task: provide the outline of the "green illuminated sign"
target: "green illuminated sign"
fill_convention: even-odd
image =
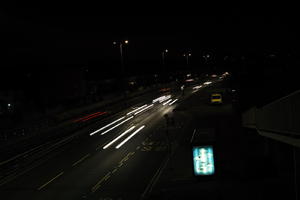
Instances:
[[[194,174],[197,176],[213,175],[215,172],[214,160],[213,147],[211,146],[194,146],[192,152],[193,150],[193,156]]]

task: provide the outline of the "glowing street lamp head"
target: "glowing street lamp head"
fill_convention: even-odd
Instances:
[[[130,42],[127,40],[125,40],[124,43],[127,44]]]
[[[165,52],[168,53],[168,49],[165,49]]]
[[[115,41],[112,43],[115,45],[118,43]]]
[[[188,56],[191,56],[191,53],[189,53]]]

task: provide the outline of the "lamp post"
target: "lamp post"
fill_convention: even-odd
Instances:
[[[130,42],[127,40],[123,40],[125,41],[114,41],[113,44],[116,45],[118,44],[119,45],[120,53],[120,58],[122,70],[122,72],[125,72],[124,63],[123,47],[123,45],[126,45]]]
[[[189,65],[189,57],[193,56],[192,55],[191,53],[185,53],[182,55],[186,58],[187,66]]]
[[[126,94],[125,89],[126,91],[125,84],[125,68],[124,59],[123,46],[128,44],[129,42],[128,40],[125,40],[121,41],[114,41],[113,43],[114,45],[118,45],[120,50],[120,55],[121,69],[122,67],[121,72],[121,87],[124,93],[125,99],[125,104],[127,103],[126,100]]]
[[[162,53],[162,63],[165,70],[166,72],[167,70],[166,71],[165,59],[167,52],[168,54],[168,49],[164,49],[166,50],[162,51],[161,55]]]

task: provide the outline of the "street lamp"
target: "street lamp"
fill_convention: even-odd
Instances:
[[[191,53],[184,53],[183,55],[186,59],[187,65],[189,65],[189,57],[193,56],[192,55]]]
[[[124,61],[123,50],[123,46],[124,44],[128,44],[130,42],[127,40],[123,40],[125,41],[114,41],[113,44],[115,45],[119,44],[120,52],[120,57],[122,69],[123,70],[125,71],[124,66]]]
[[[128,40],[123,40],[125,41],[115,41],[114,40],[113,45],[119,45],[120,53],[121,69],[122,67],[121,72],[121,89],[122,87],[124,92],[125,92],[126,89],[124,88],[125,84],[125,71],[124,60],[123,49],[123,45],[127,45],[129,42]],[[125,104],[126,102],[126,93],[123,94],[125,95]]]
[[[164,49],[166,50],[162,51],[162,62],[164,66],[165,64],[165,57],[167,52],[168,54],[168,49]]]

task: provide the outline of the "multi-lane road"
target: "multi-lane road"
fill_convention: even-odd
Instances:
[[[52,151],[37,163],[33,162],[28,168],[24,168],[24,172],[19,175],[12,180],[0,186],[1,199],[32,199],[55,200],[64,199],[103,199],[107,198],[116,199],[139,199],[169,152],[168,144],[169,138],[166,133],[166,119],[165,114],[172,115],[172,111],[189,96],[202,89],[202,88],[187,88],[184,96],[179,92],[151,99],[140,103],[134,107],[129,108],[111,117],[93,124],[79,131],[80,135],[67,144]],[[203,88],[208,86],[203,84]]]
[[[100,121],[80,131],[80,136],[63,146],[53,151],[38,163],[27,169],[25,169],[23,174],[0,186],[1,199],[44,199],[42,200],[51,199],[99,199],[103,198],[124,199],[138,199],[146,188],[149,182],[165,158],[168,152],[168,140],[165,132],[166,120],[164,115],[169,113],[188,96],[193,94],[193,88],[188,88],[183,98],[180,93],[172,94],[145,101],[134,107],[129,108],[118,114],[108,119]]]

